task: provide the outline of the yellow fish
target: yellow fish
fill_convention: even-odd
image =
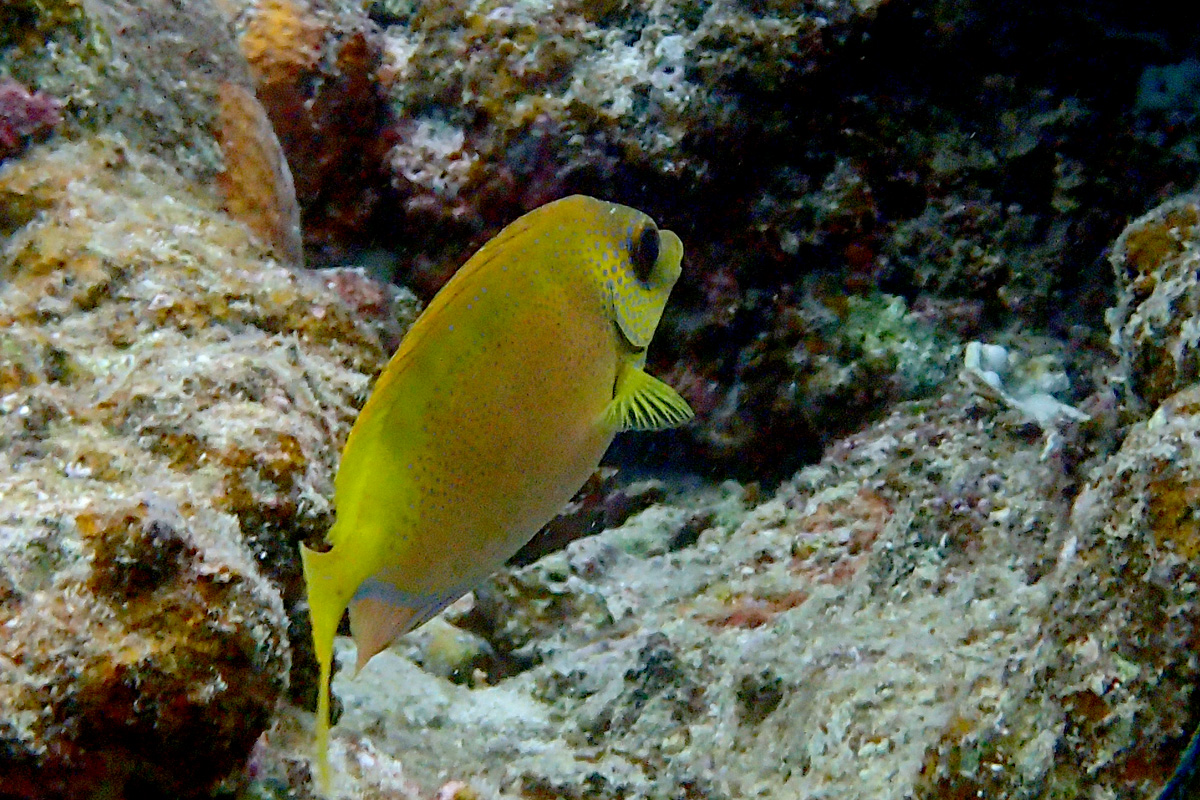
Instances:
[[[328,533],[325,552],[301,547],[313,635],[320,671],[317,744],[322,784],[328,786],[329,687],[334,633],[348,605],[358,669],[400,635],[419,626],[496,570],[566,503],[594,470],[617,431],[662,429],[687,422],[693,412],[674,390],[643,371],[647,349],[681,269],[682,243],[636,209],[576,195],[541,207],[511,223],[472,257],[441,290],[405,336],[351,430],[335,482],[336,521]]]

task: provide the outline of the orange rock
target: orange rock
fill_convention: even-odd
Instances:
[[[241,39],[241,48],[256,74],[257,84],[287,84],[293,82],[299,74],[315,68],[318,63],[324,27],[309,14],[307,6],[287,0],[267,0],[259,8]]]
[[[279,256],[296,265],[304,262],[300,231],[300,215],[291,174],[277,139],[264,110],[250,91],[234,83],[225,82],[219,86],[219,125],[217,136],[225,161],[225,170],[216,178],[226,211],[245,224],[275,250]]]

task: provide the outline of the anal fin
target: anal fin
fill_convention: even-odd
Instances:
[[[420,626],[468,591],[464,588],[456,588],[446,591],[425,594],[404,591],[378,578],[373,578],[363,582],[349,607],[351,632],[356,644],[357,652],[356,673],[363,668],[370,659],[387,647],[398,637]]]

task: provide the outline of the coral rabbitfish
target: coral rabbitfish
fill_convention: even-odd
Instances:
[[[348,608],[359,668],[397,637],[423,623],[497,569],[566,503],[596,467],[616,432],[674,427],[692,418],[691,409],[675,391],[643,370],[647,349],[681,269],[682,243],[636,209],[576,195],[541,207],[511,223],[472,257],[440,291],[401,342],[354,425],[343,452],[335,487],[336,521],[326,536],[327,550],[301,548],[314,642],[320,668],[316,744],[323,784],[328,785],[328,711],[333,639],[342,614]]]

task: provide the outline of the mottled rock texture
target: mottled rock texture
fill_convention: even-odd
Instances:
[[[1127,218],[1197,180],[1197,119],[1188,93],[1136,93],[1149,64],[1184,65],[1195,9],[1154,21],[1138,7],[938,2],[490,2],[188,1],[17,0],[0,10],[0,71],[62,117],[0,172],[0,626],[0,758],[0,792],[28,799],[199,794],[248,760],[255,791],[311,793],[304,717],[276,706],[313,690],[294,546],[326,530],[334,456],[383,351],[333,293],[394,338],[394,298],[353,268],[313,282],[268,258],[298,259],[297,208],[273,125],[294,168],[313,254],[332,261],[380,246],[426,298],[471,251],[519,212],[572,190],[639,205],[685,238],[689,262],[651,358],[701,413],[690,430],[618,453],[641,464],[681,455],[712,474],[778,481],[818,459],[765,502],[750,489],[675,494],[621,526],[508,572],[405,645],[422,667],[388,653],[356,682],[338,679],[349,710],[333,744],[341,795],[373,798],[428,794],[448,778],[468,777],[483,795],[549,797],[1146,798],[1165,780],[1194,714],[1196,555],[1195,197],[1183,197],[1139,220],[1114,247],[1117,284],[1102,254]],[[1011,406],[952,382],[960,340],[977,338],[1064,356],[1089,419],[1046,430]],[[562,523],[564,532],[622,519],[603,500]],[[1101,312],[1113,300],[1114,370],[1104,370]]]
[[[393,229],[394,221],[380,216],[395,211],[382,205],[390,190],[384,161],[389,144],[386,128],[389,117],[378,75],[381,65],[382,47],[376,26],[366,16],[361,4],[337,0],[264,0],[260,2],[232,2],[226,4],[256,88],[293,171],[297,196],[304,209],[304,237],[307,245],[321,261],[338,260],[360,245],[364,230]]]
[[[1187,61],[1190,10],[1166,21],[1113,6],[1040,10],[1027,4],[731,2],[413,2],[381,0],[366,7],[341,0],[241,0],[218,5],[108,2],[11,4],[16,24],[0,40],[0,65],[28,86],[66,101],[67,127],[112,128],[213,185],[230,209],[291,260],[298,258],[297,212],[264,110],[291,160],[311,258],[338,263],[376,247],[400,256],[387,267],[427,300],[471,251],[518,213],[569,191],[588,191],[637,205],[684,235],[689,264],[652,359],[701,411],[701,424],[669,439],[659,459],[683,455],[745,478],[781,478],[898,401],[925,395],[946,374],[940,353],[919,376],[838,336],[840,326],[875,313],[874,328],[889,325],[893,297],[902,297],[909,324],[939,329],[949,338],[991,337],[1015,324],[1075,341],[1071,357],[1087,363],[1110,295],[1102,251],[1127,219],[1200,175],[1190,97],[1165,94],[1147,105],[1136,91],[1144,76]],[[863,296],[857,309],[843,302],[847,294]]]
[[[192,184],[194,191],[218,198],[226,210],[247,224],[284,259],[300,262],[299,209],[278,141],[253,93],[249,68],[235,41],[232,28],[218,4],[205,0],[178,3],[167,0],[14,0],[0,11],[0,71],[62,103],[62,133],[70,137],[99,132],[122,135],[135,149],[155,155],[170,165]]]
[[[496,579],[448,616],[481,638],[472,643],[435,623],[400,649],[425,668],[387,652],[356,680],[337,681],[347,708],[333,748],[339,796],[352,797],[373,773],[364,764],[398,762],[428,792],[448,774],[462,778],[485,797],[648,798],[918,798],[1151,797],[1170,775],[1195,717],[1188,702],[1197,682],[1197,581],[1191,555],[1200,545],[1190,520],[1195,506],[1197,402],[1190,391],[1168,401],[1154,419],[1132,430],[1119,452],[1083,472],[1077,466],[1086,431],[1070,426],[1049,452],[1045,433],[1018,412],[961,388],[930,402],[903,404],[878,424],[841,442],[762,503],[731,487],[649,509],[626,523]],[[475,675],[470,689],[432,673],[465,682],[438,663],[456,658]],[[292,727],[291,748],[308,744]]]
[[[1140,404],[1142,413],[1155,408],[1169,395],[1200,380],[1200,260],[1200,195],[1186,194],[1161,205],[1133,222],[1116,241],[1111,257],[1118,290],[1118,302],[1106,315],[1112,332],[1111,341],[1122,362],[1122,373],[1129,381],[1130,399]]]
[[[337,448],[383,355],[374,338],[320,282],[272,262],[247,231],[162,161],[117,140],[90,138],[37,150],[0,168],[0,213],[5,233],[0,256],[0,627],[0,792],[6,798],[70,798],[198,795],[241,766],[290,685],[297,694],[313,690],[296,545],[326,530]]]
[[[388,654],[355,681],[338,681],[347,704],[334,762],[346,763],[363,734],[429,788],[444,774],[464,777],[488,797],[644,798],[818,797],[832,790],[843,798],[962,797],[986,788],[992,798],[1032,796],[1033,788],[1093,786],[1076,753],[1054,756],[1072,714],[1059,701],[1051,674],[1060,657],[1046,628],[1065,573],[1056,568],[1066,541],[1070,478],[1060,458],[1042,459],[1043,439],[1018,413],[956,391],[934,402],[903,406],[874,428],[844,441],[764,504],[730,488],[647,510],[627,523],[497,579],[451,618],[477,632],[516,674],[473,690],[450,684]],[[455,648],[436,629],[417,639],[419,658],[425,664]],[[1166,758],[1148,776],[1161,781],[1171,768]]]
[[[1125,791],[1128,796],[1149,796],[1198,722],[1194,698],[1200,675],[1200,576],[1196,558],[1200,550],[1200,387],[1194,384],[1165,400],[1149,419],[1130,428],[1118,452],[1093,471],[1073,505],[1067,553],[1060,566],[1067,576],[1055,599],[1051,641],[1056,655],[1052,665],[1056,698],[1066,712],[1060,747],[1088,768],[1098,783]]]

